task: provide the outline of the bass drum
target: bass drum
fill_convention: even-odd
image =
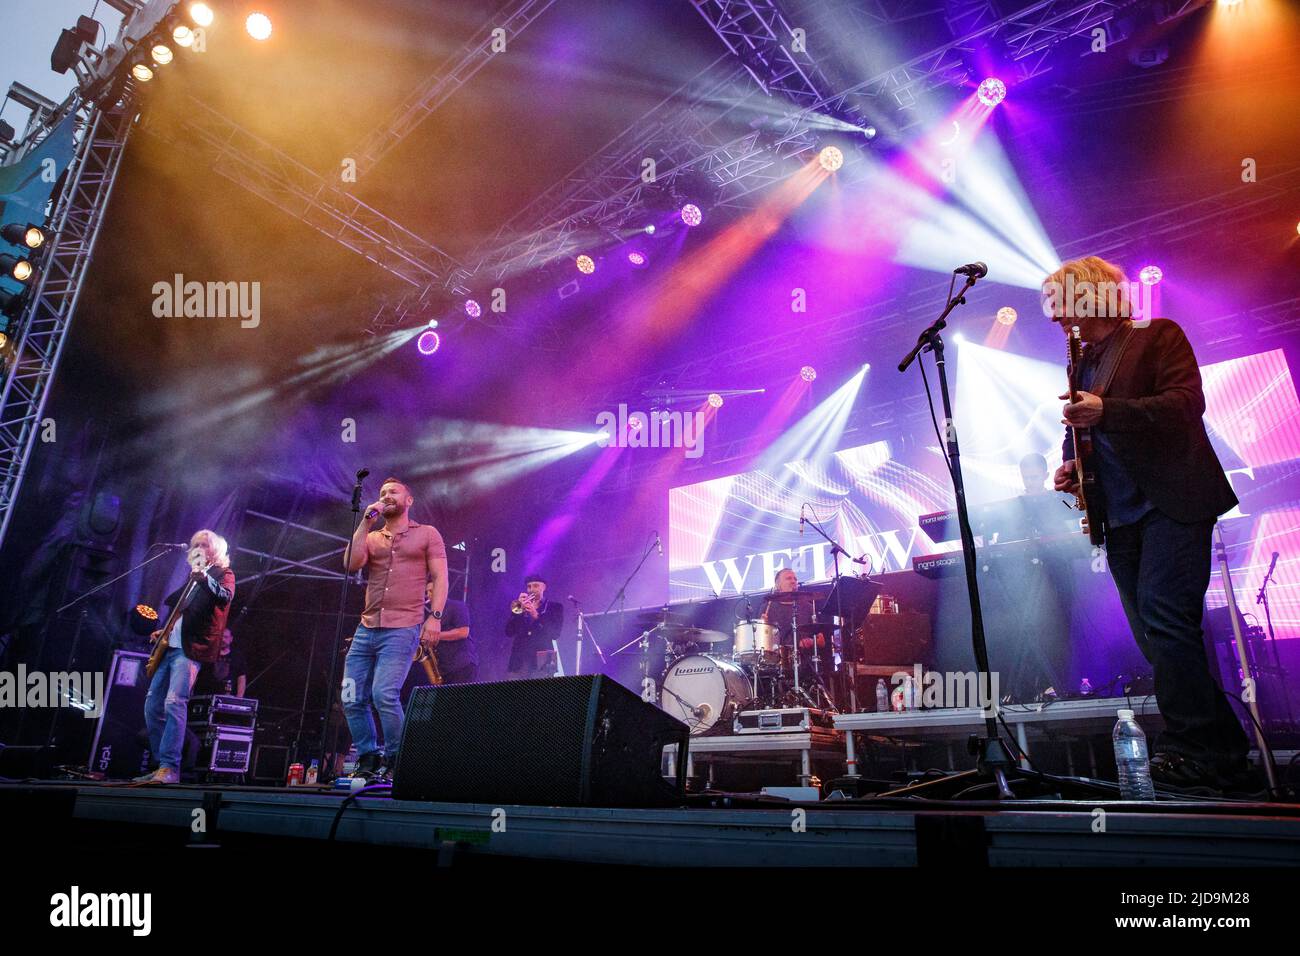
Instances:
[[[743,670],[733,662],[706,655],[697,654],[677,659],[665,673],[660,699],[661,709],[687,724],[691,735],[706,734],[716,727],[729,729],[737,711],[753,697],[752,685]]]

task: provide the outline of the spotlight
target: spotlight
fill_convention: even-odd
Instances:
[[[819,154],[819,162],[822,168],[829,172],[834,172],[842,167],[844,159],[842,152],[837,147],[831,146],[827,146],[822,149]]]
[[[0,271],[19,282],[26,282],[33,274],[34,268],[29,260],[5,253],[0,255]]]
[[[475,319],[481,316],[481,307],[479,303],[472,299],[467,299],[464,304],[464,310],[467,316]]]
[[[991,108],[996,106],[1004,100],[1007,92],[1005,84],[997,78],[989,77],[982,81],[977,88],[977,95],[980,102]]]
[[[702,212],[699,207],[690,203],[686,203],[681,209],[680,215],[683,223],[689,227],[699,226],[702,221]]]
[[[863,130],[863,136],[868,140],[874,139],[877,134],[877,129],[873,126],[868,125]]]
[[[211,7],[206,3],[197,2],[189,4],[189,15],[196,25],[203,27],[210,27],[214,21],[214,13]]]
[[[262,13],[258,12],[249,15],[246,20],[246,30],[253,39],[263,41],[269,38],[272,32],[272,25],[269,17]]]
[[[1011,326],[1016,322],[1018,315],[1017,311],[1011,307],[1001,307],[996,314],[996,319],[998,323],[1007,326]]]
[[[182,24],[177,24],[172,31],[172,40],[179,46],[183,48],[187,48],[191,47],[194,41],[194,34],[189,26]]]
[[[634,250],[627,253],[627,258],[629,263],[633,266],[638,268],[644,266],[647,261],[646,256],[640,251]]]
[[[428,323],[427,328],[431,329],[435,329],[439,327],[439,322],[435,319],[431,319]]]
[[[803,380],[810,383],[815,380],[817,374],[815,369],[811,366],[803,366],[800,371],[800,375]]]
[[[595,270],[595,262],[589,255],[583,254],[577,257],[576,261],[576,265],[579,271],[584,274],[592,274]]]
[[[646,234],[651,235],[655,234],[656,228],[653,223],[645,226],[644,231]]]
[[[151,54],[154,63],[160,66],[165,65],[173,61],[174,55],[171,49],[164,44],[159,43],[152,47]]]
[[[1149,265],[1142,268],[1139,273],[1139,279],[1144,285],[1152,286],[1160,282],[1163,276],[1162,270],[1157,265]]]
[[[131,72],[133,77],[138,81],[143,83],[152,80],[155,72],[146,64],[141,62],[135,64],[132,68]]]
[[[46,237],[43,231],[34,224],[8,223],[0,231],[0,236],[5,242],[15,245],[23,245],[30,249],[36,249],[43,245]]]
[[[3,333],[0,333],[0,349],[4,349],[8,343],[8,336]]]
[[[710,393],[708,396],[708,404],[715,409],[722,407],[724,401],[722,396],[717,393]]]
[[[417,340],[417,348],[420,353],[427,356],[435,353],[440,348],[440,337],[437,332],[430,329],[421,333]]]

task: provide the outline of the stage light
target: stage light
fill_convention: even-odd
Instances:
[[[952,335],[952,340],[954,344],[960,345],[964,344],[966,340],[963,334],[959,332],[957,332]]]
[[[991,108],[996,106],[1004,100],[1007,92],[1005,84],[997,78],[989,77],[982,81],[977,88],[977,95],[980,102]]]
[[[1218,5],[1225,7],[1233,7],[1241,5],[1244,0],[1218,0]]]
[[[191,47],[194,41],[194,34],[189,26],[182,24],[178,24],[173,28],[172,35],[173,41],[179,46],[183,48],[187,48]]]
[[[272,25],[269,17],[259,12],[250,14],[246,20],[246,30],[253,39],[263,41],[269,38],[272,32]]]
[[[17,318],[25,303],[27,295],[27,288],[19,292],[7,292],[0,288],[0,315],[10,318]]]
[[[138,82],[147,82],[153,79],[154,73],[152,69],[145,63],[137,63],[131,68],[132,75]]]
[[[1163,273],[1159,266],[1153,265],[1149,265],[1142,268],[1139,273],[1139,278],[1142,283],[1148,286],[1152,286],[1160,282],[1163,277]]]
[[[0,270],[18,282],[26,282],[33,274],[34,268],[29,260],[5,253],[0,255]]]
[[[709,405],[715,409],[722,407],[724,401],[722,396],[717,393],[710,393],[707,400]]]
[[[0,236],[8,243],[15,245],[23,245],[30,249],[36,249],[43,245],[45,238],[43,231],[34,224],[8,223],[0,231]]]
[[[637,268],[644,266],[646,263],[646,256],[640,251],[633,250],[627,254],[627,258],[630,264]]]
[[[1300,234],[1300,222],[1298,222],[1296,228],[1297,234]]]
[[[800,371],[800,375],[803,380],[810,383],[815,380],[817,374],[815,369],[811,366],[803,366]]]
[[[702,212],[699,207],[690,203],[686,203],[681,209],[680,215],[683,222],[689,227],[699,226],[702,221]]]
[[[877,129],[873,126],[868,125],[863,130],[863,136],[868,140],[874,139],[877,134]]]
[[[843,153],[837,147],[831,146],[827,146],[822,149],[819,154],[819,162],[822,168],[828,172],[834,172],[842,167],[844,160]]]
[[[998,323],[1007,326],[1011,326],[1016,322],[1018,315],[1017,311],[1011,307],[1001,307],[996,314],[996,319]]]
[[[481,307],[479,303],[472,299],[467,299],[464,304],[464,310],[467,316],[471,318],[477,318],[481,316]]]
[[[577,268],[581,273],[591,275],[595,270],[595,262],[589,255],[583,254],[577,257],[575,261]]]
[[[8,343],[8,337],[4,333],[0,333],[0,349],[4,349]]]
[[[654,224],[649,224],[644,227],[644,232],[648,235],[654,235],[656,231],[656,228]]]
[[[435,329],[439,327],[439,323],[437,319],[432,319],[427,323],[427,328],[431,329]]]
[[[201,27],[210,27],[214,21],[214,13],[211,7],[206,3],[196,2],[190,4],[188,10],[191,18],[195,24]]]
[[[164,44],[155,44],[151,51],[151,55],[155,63],[160,66],[165,65],[173,61],[174,55],[171,49]]]
[[[440,346],[440,337],[437,332],[430,329],[421,333],[417,340],[417,348],[420,353],[427,356],[436,353]]]

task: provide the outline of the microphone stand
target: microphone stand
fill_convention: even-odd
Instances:
[[[1288,674],[1278,654],[1268,595],[1267,591],[1274,573],[1279,555],[1274,551],[1272,562],[1268,571],[1262,581],[1257,596],[1257,604],[1263,606],[1269,639],[1268,644],[1273,661],[1272,665],[1278,676],[1283,690],[1283,701],[1286,707],[1288,726],[1294,728],[1295,722],[1290,700]]]
[[[940,386],[947,457],[954,490],[971,615],[973,651],[984,689],[992,686],[983,618],[976,573],[976,553],[960,462],[960,452],[947,379],[944,346],[940,333],[947,326],[946,319],[957,306],[965,303],[965,294],[977,281],[975,276],[967,275],[963,288],[948,300],[940,316],[920,334],[916,344],[897,366],[900,372],[905,371],[922,351],[934,353]],[[994,780],[1001,800],[1015,798],[1006,780],[1009,774],[1021,775],[1015,761],[999,735],[996,717],[996,702],[988,702],[992,706],[985,711],[985,732],[983,737],[972,735],[968,744],[971,754],[977,758],[975,774]]]
[[[621,636],[624,632],[624,620],[626,596],[626,589],[639,572],[652,551],[658,544],[658,537],[656,533],[656,539],[648,544],[639,561],[631,573],[618,590],[604,613],[608,615],[615,605],[619,606],[618,632]],[[648,649],[648,636],[650,632],[646,631],[640,638],[643,645],[643,655],[642,666],[643,676],[642,687],[644,695],[646,683],[649,678]]]
[[[176,550],[186,550],[189,545],[175,545],[158,543],[150,546],[146,553],[153,548],[161,546],[164,550],[153,556],[148,558],[116,576],[82,593],[55,611],[55,615],[60,614],[101,590],[111,585],[170,552]]]
[[[361,511],[362,481],[369,471],[363,469],[358,472],[351,496],[352,526],[344,554],[345,570],[342,576],[336,626],[321,726],[318,753],[319,781],[328,782],[333,778],[332,767],[327,767],[326,759],[330,724],[333,711],[335,686],[338,674],[338,659],[342,647],[348,588],[352,574],[349,569],[352,552],[352,544],[363,517]]]
[[[831,553],[834,564],[834,589],[837,600],[836,612],[841,632],[842,649],[844,640],[844,618],[842,604],[841,574],[839,560],[840,554],[855,563],[865,563],[860,559],[855,559],[823,530],[817,521],[810,520],[806,522],[831,546]],[[813,635],[813,657],[814,673],[819,687],[831,705],[831,710],[837,710],[836,703],[821,679],[820,660],[817,647],[817,634]]]

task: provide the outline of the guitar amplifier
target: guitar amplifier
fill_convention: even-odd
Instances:
[[[831,715],[825,711],[811,708],[801,707],[745,711],[740,712],[734,720],[733,729],[735,734],[797,733],[812,730],[816,728],[833,729],[833,721]]]
[[[214,773],[245,774],[248,770],[253,749],[253,731],[215,727],[203,731],[196,765],[196,769]]]

